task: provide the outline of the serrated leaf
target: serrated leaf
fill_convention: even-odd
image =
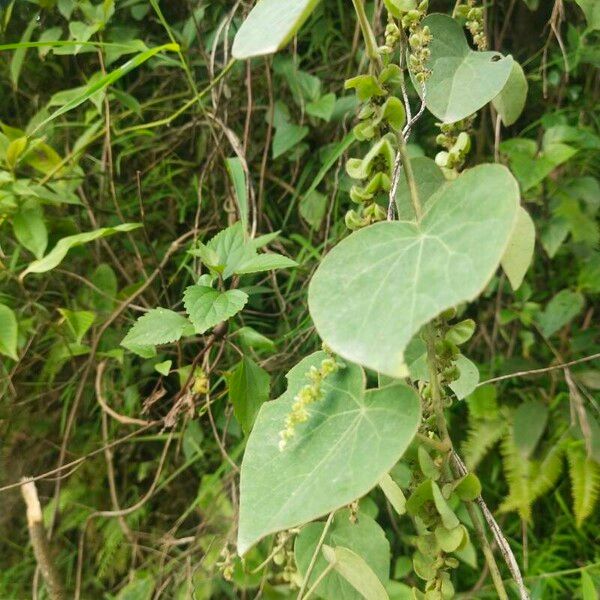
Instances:
[[[201,334],[218,324],[229,319],[242,310],[248,300],[248,294],[236,289],[220,291],[207,286],[199,285],[194,285],[187,288],[184,293],[184,305],[197,333]]]
[[[502,260],[501,265],[509,280],[513,289],[516,290],[520,287],[533,259],[535,247],[535,226],[532,219],[524,208],[520,207],[517,222]]]
[[[522,67],[518,62],[513,61],[511,72],[509,77],[504,87],[498,96],[492,102],[494,107],[500,116],[504,125],[509,126],[515,123],[521,114],[525,106],[528,92],[528,82]]]
[[[389,600],[389,596],[381,582],[363,558],[351,550],[341,546],[334,548],[325,544],[321,550],[325,558],[342,577],[366,600]]]
[[[274,53],[286,46],[310,15],[320,0],[259,0],[241,26],[235,37],[232,49],[232,56],[239,60]]]
[[[18,328],[16,316],[13,310],[4,304],[0,304],[0,354],[7,356],[15,361],[18,360],[17,348]]]
[[[519,193],[517,183],[506,168],[499,165],[483,165],[467,171],[437,195],[437,200],[419,223],[399,222],[378,223],[354,233],[344,240],[325,257],[311,281],[309,289],[309,309],[319,335],[338,355],[389,376],[400,378],[407,375],[404,354],[406,346],[421,327],[446,309],[476,298],[488,282],[499,265],[515,225],[519,203]]]
[[[30,273],[43,273],[51,270],[60,264],[70,250],[75,247],[86,244],[95,240],[122,232],[129,232],[141,227],[141,224],[133,223],[128,223],[113,227],[108,227],[70,236],[60,239],[51,251],[47,255],[40,259],[32,262],[22,273],[20,277],[23,278]]]
[[[423,24],[431,29],[432,40],[429,46],[431,56],[426,65],[432,72],[425,85],[426,93],[426,106],[436,117],[446,123],[452,123],[470,116],[495,98],[503,89],[511,73],[513,61],[512,56],[504,57],[497,52],[475,52],[469,46],[463,28],[455,19],[443,14],[432,14],[424,19]],[[414,81],[415,88],[421,96],[422,85]]]
[[[159,307],[151,310],[137,320],[120,344],[126,348],[131,348],[152,346],[170,343],[177,341],[184,335],[192,335],[194,332],[193,326],[187,318],[171,310]]]
[[[296,433],[282,452],[279,448],[280,435],[297,393],[307,382],[306,374],[312,365],[318,367],[327,354],[316,353],[302,361],[288,373],[288,390],[277,400],[263,404],[248,441],[241,471],[238,552],[242,555],[254,544],[268,534],[300,525],[348,504],[371,490],[400,458],[416,433],[420,419],[420,401],[412,389],[400,384],[365,391],[365,374],[357,365],[349,364],[325,379],[322,385],[323,398],[311,406],[309,421],[297,426]]]
[[[255,418],[262,404],[268,400],[270,388],[270,379],[269,374],[249,357],[244,357],[240,363],[236,366],[228,377],[228,390],[229,398],[234,408],[234,413],[243,430],[247,434],[251,431]]]
[[[385,585],[389,578],[390,546],[383,530],[372,518],[360,511],[354,523],[350,519],[351,515],[348,509],[337,512],[323,542],[331,546],[342,546],[348,548],[363,558],[381,582]],[[311,561],[318,542],[324,530],[324,522],[309,523],[303,527],[295,542],[294,549],[295,560],[301,576],[305,574]],[[317,594],[326,600],[362,600],[363,598],[348,582],[335,571],[331,571],[322,581],[316,590]],[[308,582],[308,590],[327,567],[327,562],[320,551]]]
[[[236,266],[235,273],[240,275],[256,273],[270,270],[296,267],[297,263],[293,260],[285,256],[274,253],[261,253],[242,261]]]

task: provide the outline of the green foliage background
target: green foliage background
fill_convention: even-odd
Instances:
[[[351,182],[344,170],[358,103],[343,82],[367,66],[360,35],[348,1],[323,0],[289,48],[272,57],[230,63],[232,39],[253,2],[110,0],[16,0],[0,8],[0,516],[0,599],[47,597],[38,580],[17,482],[24,476],[36,476],[56,565],[70,590],[84,598],[292,598],[294,567],[289,544],[266,567],[256,571],[274,547],[266,540],[250,552],[244,565],[235,555],[239,468],[248,430],[261,403],[285,391],[285,373],[320,345],[307,311],[307,285],[320,260],[347,232],[344,222]],[[487,28],[492,48],[514,56],[523,66],[530,87],[525,110],[515,124],[497,129],[494,109],[486,107],[475,122],[474,147],[466,166],[495,159],[511,166],[537,231],[534,263],[517,293],[500,273],[465,314],[478,325],[464,352],[479,366],[481,381],[599,355],[600,269],[598,214],[600,207],[600,21],[593,2],[499,1],[487,7]],[[598,496],[600,492],[600,358],[562,369],[500,380],[496,386],[484,385],[448,413],[452,436],[482,481],[484,496],[510,540],[534,598],[593,598],[600,579]],[[277,271],[237,271],[233,278],[248,301],[225,330],[184,338],[174,335],[185,289],[196,284],[202,250],[187,252],[237,221],[240,202],[255,208],[253,226],[260,235],[281,231],[268,245],[282,260]],[[392,543],[392,579],[412,584],[410,531],[396,518],[380,492],[374,490],[360,505],[383,527]],[[140,340],[124,349],[120,344],[137,318],[159,306],[165,309],[151,325],[155,330],[169,318],[169,339],[153,353]],[[456,583],[462,598],[494,598],[480,566],[461,565]],[[427,112],[418,123],[409,148],[411,156],[436,155],[436,119]],[[382,2],[366,4],[377,34],[383,32]],[[454,2],[432,1],[430,11],[451,12]],[[203,319],[206,330],[230,314],[229,303],[215,322]],[[581,432],[578,410],[590,430]]]

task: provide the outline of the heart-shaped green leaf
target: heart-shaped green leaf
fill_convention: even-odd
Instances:
[[[493,101],[494,106],[506,127],[515,123],[521,114],[525,106],[528,92],[528,82],[522,67],[514,60],[508,81],[501,92]]]
[[[384,532],[377,522],[361,512],[355,522],[350,520],[350,511],[346,509],[337,513],[323,541],[327,545],[337,547],[342,546],[362,557],[381,583],[387,584],[389,579],[390,555],[390,546]],[[296,539],[294,549],[295,558],[300,574],[304,576],[309,566],[325,526],[322,521],[306,525]],[[332,570],[322,580],[316,590],[317,594],[326,600],[363,600],[361,594],[338,573]],[[308,589],[312,586],[327,567],[328,563],[320,551],[308,582]]]
[[[391,377],[407,376],[403,350],[421,327],[446,309],[477,298],[499,265],[515,225],[519,206],[518,184],[506,168],[499,165],[482,165],[466,172],[436,195],[437,199],[420,223],[398,222],[379,223],[353,233],[329,253],[318,269],[309,286],[309,309],[318,332],[324,341],[339,355]]]
[[[504,57],[497,52],[476,52],[470,48],[462,28],[458,22],[447,15],[439,14],[431,14],[422,23],[429,27],[433,38],[429,47],[432,54],[426,66],[433,71],[425,86],[427,108],[439,119],[447,123],[456,122],[476,112],[497,96],[503,89],[510,75],[513,62],[512,56]],[[422,86],[414,81],[418,93],[422,95]]]
[[[234,40],[232,51],[233,57],[237,59],[247,59],[252,57],[275,53],[286,45],[293,37],[310,15],[320,0],[259,0],[240,28]]]
[[[359,366],[350,364],[326,378],[322,384],[323,398],[312,405],[310,419],[296,428],[296,433],[282,452],[279,448],[279,433],[284,427],[296,395],[307,382],[306,374],[312,365],[318,367],[326,354],[316,353],[302,361],[288,373],[288,389],[280,398],[262,406],[248,441],[241,471],[238,552],[242,555],[254,544],[268,534],[298,526],[348,504],[371,490],[401,457],[416,433],[420,420],[420,401],[412,389],[400,384],[365,391],[365,374]]]

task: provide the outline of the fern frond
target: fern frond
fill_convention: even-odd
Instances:
[[[531,484],[531,491],[532,501],[538,499],[552,489],[556,485],[563,470],[563,449],[559,444],[555,444],[548,452],[537,468],[537,473]]]
[[[472,420],[471,418],[466,440],[462,443],[462,450],[465,462],[469,470],[474,470],[481,461],[494,445],[501,439],[505,432],[507,427],[507,423],[505,419],[485,420]]]
[[[600,465],[595,461],[587,456],[583,447],[572,447],[567,450],[567,456],[572,487],[573,503],[573,510],[575,515],[577,526],[580,527],[586,518],[590,516],[593,512],[596,504],[600,495]]]
[[[509,431],[502,440],[501,445],[501,451],[503,459],[504,472],[509,486],[509,495],[500,506],[499,511],[504,512],[517,511],[522,519],[528,522],[531,520],[531,505],[533,501],[533,497],[531,485],[531,478],[535,475],[533,462],[522,457],[513,440],[512,432]]]

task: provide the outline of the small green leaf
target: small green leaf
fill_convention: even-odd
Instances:
[[[456,365],[459,370],[460,375],[458,379],[450,383],[449,387],[452,389],[458,400],[462,400],[471,394],[476,388],[480,380],[480,376],[478,368],[474,363],[460,353],[456,361]]]
[[[28,141],[27,137],[23,136],[15,139],[10,142],[7,148],[5,153],[5,157],[6,163],[9,169],[14,170],[20,158],[23,154],[27,146]]]
[[[145,347],[171,343],[177,341],[184,335],[192,335],[194,332],[193,326],[187,318],[173,311],[163,308],[156,308],[148,312],[137,320],[121,343],[122,346],[129,349],[140,347]]]
[[[154,369],[160,374],[164,376],[168,376],[171,370],[172,364],[172,360],[168,360],[161,362],[154,365]]]
[[[588,24],[589,31],[600,30],[600,4],[595,0],[575,0],[580,7],[584,13]]]
[[[48,241],[48,234],[42,210],[37,202],[26,202],[13,217],[12,221],[14,234],[19,243],[32,253],[38,260],[42,257],[46,249]]]
[[[341,546],[334,548],[325,544],[322,548],[322,552],[325,558],[341,576],[367,600],[389,600],[389,597],[384,587],[379,579],[363,558],[351,550]]]
[[[445,335],[445,339],[458,346],[459,346],[465,343],[471,338],[475,331],[476,325],[475,321],[471,319],[466,319],[458,323],[453,324]]]
[[[380,480],[379,485],[387,499],[390,503],[398,515],[402,515],[406,513],[406,498],[400,487],[396,483],[390,476],[388,473]]]
[[[523,459],[529,459],[534,451],[542,436],[546,428],[548,417],[548,409],[545,404],[538,400],[530,400],[521,404],[514,413],[513,422],[513,438],[516,446],[520,452]]]
[[[456,551],[463,543],[465,539],[466,533],[464,526],[459,524],[458,526],[452,529],[449,529],[441,525],[436,528],[434,532],[436,540],[440,547],[445,552],[450,553]]]
[[[492,102],[494,107],[500,116],[505,126],[509,126],[515,123],[523,111],[527,99],[528,89],[528,81],[520,64],[514,60],[509,78],[501,92]]]
[[[317,229],[320,227],[326,212],[327,204],[327,197],[319,192],[315,190],[305,195],[304,195],[300,201],[299,208],[300,213],[304,220],[313,228]]]
[[[360,511],[353,523],[349,509],[343,509],[336,514],[323,542],[330,546],[342,546],[348,548],[363,558],[382,583],[386,584],[389,578],[390,546],[383,530],[372,518]],[[323,532],[325,524],[321,521],[304,526],[295,541],[294,553],[299,572],[303,577],[312,559],[314,552]],[[326,600],[363,600],[362,596],[342,577],[334,570],[324,577],[316,590],[317,594]],[[327,567],[327,562],[320,551],[308,582],[308,590]]]
[[[249,357],[244,357],[227,378],[229,399],[233,405],[235,415],[241,426],[244,433],[249,434],[261,405],[269,399],[270,379],[269,374]]]
[[[14,311],[4,304],[0,304],[0,353],[16,361],[18,360],[17,348],[18,330],[17,320]]]
[[[223,292],[204,285],[194,285],[187,288],[184,293],[184,304],[192,323],[199,334],[232,317],[242,310],[248,300],[248,295],[240,290],[234,289]]]
[[[241,160],[238,157],[226,159],[226,167],[232,183],[234,187],[236,202],[240,216],[240,220],[244,231],[248,232],[249,207],[248,200],[247,184],[246,177]]]
[[[74,340],[80,345],[84,336],[94,323],[96,316],[94,312],[88,311],[75,311],[64,308],[57,309],[64,319],[67,326]]]
[[[336,101],[336,95],[332,93],[329,93],[324,95],[317,100],[309,103],[306,106],[306,112],[310,115],[328,122],[330,120],[334,110]]]
[[[439,487],[434,481],[431,484],[433,499],[436,509],[440,515],[443,525],[448,529],[453,529],[459,526],[459,522],[453,510],[452,510],[443,496]]]
[[[307,382],[306,374],[312,365],[318,367],[327,354],[317,353],[300,362],[288,375],[288,389],[278,400],[263,403],[248,441],[241,471],[238,552],[242,555],[254,544],[268,534],[298,526],[348,504],[371,490],[402,456],[416,432],[420,421],[420,401],[412,389],[400,384],[365,391],[365,374],[358,365],[349,364],[325,379],[322,385],[323,398],[315,403],[307,422],[297,426],[296,434],[282,452],[279,447],[280,435],[297,393]]]
[[[272,158],[275,159],[279,157],[296,146],[298,144],[307,136],[310,130],[307,126],[301,126],[289,122],[285,122],[278,126],[273,137],[272,148]]]
[[[121,232],[128,232],[141,227],[141,224],[133,223],[127,223],[113,227],[108,227],[66,237],[61,239],[47,255],[42,258],[31,263],[22,273],[20,277],[23,278],[30,273],[43,273],[51,270],[60,264],[70,250],[75,247],[85,244],[95,240]]]
[[[581,582],[582,600],[598,600],[598,592],[591,576],[586,570],[581,570]],[[600,21],[600,15],[599,18]]]
[[[275,53],[287,45],[308,18],[320,0],[259,0],[254,7],[238,31],[233,42],[232,53],[233,57],[239,60]]]
[[[424,19],[423,25],[429,27],[432,35],[432,40],[429,47],[432,54],[426,65],[432,72],[425,85],[426,95],[426,106],[436,117],[446,123],[452,123],[470,116],[495,98],[503,89],[511,73],[513,61],[512,56],[504,57],[497,52],[485,52],[473,51],[469,46],[462,27],[455,19],[443,14],[432,14]],[[422,96],[422,86],[414,80],[415,89]]]
[[[511,237],[507,248],[502,260],[501,265],[509,280],[513,289],[516,290],[520,287],[533,259],[535,247],[535,226],[532,219],[524,208],[520,207],[516,226]]]
[[[548,338],[565,326],[583,310],[585,302],[583,294],[566,289],[560,292],[553,297],[539,317],[539,322],[543,335]]]

